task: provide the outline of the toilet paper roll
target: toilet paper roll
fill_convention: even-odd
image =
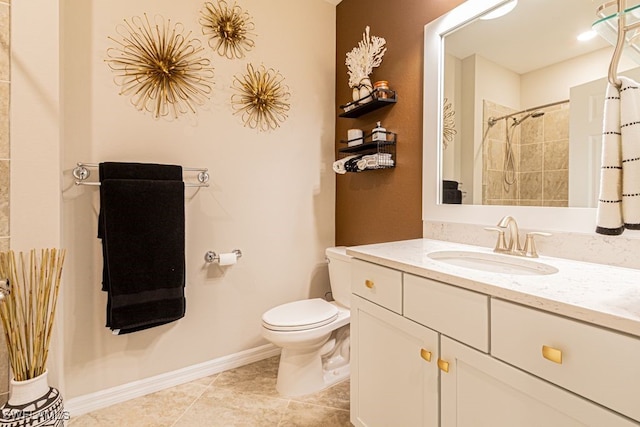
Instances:
[[[236,264],[237,260],[237,254],[233,252],[229,253],[221,253],[219,256],[219,265],[223,266]]]

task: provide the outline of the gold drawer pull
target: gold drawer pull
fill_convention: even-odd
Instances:
[[[365,280],[365,285],[367,288],[372,289],[374,286],[374,282],[370,280]]]
[[[432,356],[432,352],[425,349],[421,349],[421,357],[428,362],[431,362]]]
[[[450,372],[449,371],[449,362],[447,362],[439,358],[437,363],[439,368],[446,373]]]
[[[562,364],[562,351],[558,349],[544,345],[542,347],[542,356],[546,359],[551,361],[555,363]]]

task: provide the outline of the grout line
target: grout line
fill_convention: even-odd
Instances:
[[[320,404],[292,399],[289,401],[295,401],[293,402],[309,405],[326,409],[337,410],[345,411],[349,411],[349,410],[341,408],[330,406]]]
[[[285,407],[280,416],[280,419],[276,427],[281,427],[282,423],[284,422],[286,413],[290,410],[291,399],[289,399],[286,406]]]
[[[174,422],[171,425],[171,427],[174,427],[178,422],[194,405],[206,392],[212,386],[215,381],[219,376],[219,374],[216,374],[214,379],[206,386],[204,388],[202,392],[186,407],[180,416],[176,418]]]

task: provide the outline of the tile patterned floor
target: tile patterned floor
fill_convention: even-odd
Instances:
[[[312,395],[290,399],[279,397],[275,387],[279,356],[268,359],[148,395],[73,418],[68,425],[72,427],[117,426],[156,427],[297,427],[334,427],[351,426],[349,419],[349,381],[344,381],[328,389]]]

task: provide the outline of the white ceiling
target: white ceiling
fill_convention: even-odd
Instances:
[[[580,42],[576,40],[577,35],[590,29],[593,22],[597,20],[596,9],[605,0],[519,0],[516,8],[505,16],[492,20],[478,20],[458,30],[445,38],[446,51],[462,59],[474,53],[521,74],[538,69],[609,46],[600,36],[586,42]],[[638,2],[628,0],[629,4]]]

